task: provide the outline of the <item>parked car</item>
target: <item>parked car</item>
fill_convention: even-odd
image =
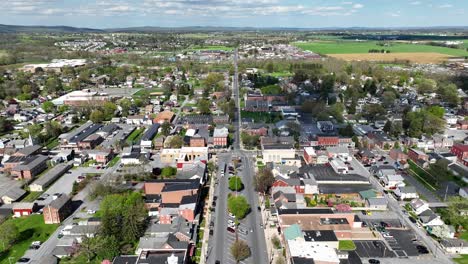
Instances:
[[[227,230],[228,232],[235,233],[235,229],[231,227],[228,227]]]
[[[18,261],[16,262],[21,263],[28,263],[30,260],[30,258],[23,258],[25,257],[18,259]]]
[[[371,264],[380,264],[380,261],[376,259],[370,259],[367,261]]]

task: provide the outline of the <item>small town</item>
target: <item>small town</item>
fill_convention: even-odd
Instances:
[[[468,263],[468,27],[387,29],[307,28],[192,27],[78,28],[63,26],[0,26],[0,264],[28,263],[47,264],[196,264],[363,264],[431,264]],[[352,15],[372,5],[348,4]],[[16,16],[15,10],[5,6],[8,17]],[[31,3],[33,7],[63,4]],[[194,4],[181,1],[188,8]]]

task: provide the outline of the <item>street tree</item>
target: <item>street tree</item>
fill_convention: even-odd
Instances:
[[[168,144],[170,148],[181,148],[183,146],[184,142],[182,137],[178,135],[176,135],[171,137],[169,142]]]
[[[105,117],[104,113],[102,111],[98,110],[93,110],[90,115],[90,120],[94,123],[100,123],[104,121]]]
[[[228,199],[228,208],[231,213],[237,218],[235,219],[242,219],[246,216],[250,209],[250,206],[244,196],[237,196],[231,195]]]
[[[165,136],[168,136],[169,135],[172,128],[171,124],[168,122],[164,122],[161,126],[161,134]]]
[[[259,170],[256,176],[254,181],[255,185],[257,191],[261,193],[267,193],[273,184],[275,180],[274,176],[271,170],[266,168],[262,168],[264,169]]]
[[[47,101],[43,103],[41,107],[46,113],[50,113],[54,111],[55,110],[55,106],[51,101]]]
[[[229,189],[233,191],[238,191],[242,190],[244,186],[240,177],[238,176],[234,176],[229,179]]]
[[[248,245],[245,241],[241,240],[237,240],[232,244],[231,249],[231,253],[234,259],[237,263],[246,259],[251,255],[251,251]]]

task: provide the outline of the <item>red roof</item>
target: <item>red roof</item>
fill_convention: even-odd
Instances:
[[[464,152],[468,152],[468,145],[457,144],[452,147],[455,148],[456,148]]]

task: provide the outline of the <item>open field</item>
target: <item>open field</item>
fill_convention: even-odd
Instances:
[[[293,44],[300,48],[322,54],[368,54],[370,49],[380,50],[384,49],[389,51],[392,53],[438,53],[453,56],[468,56],[468,52],[466,50],[426,45],[414,44],[398,42],[391,42],[389,46],[381,46],[376,44],[379,42],[373,41],[316,41],[314,42],[297,42]]]
[[[17,242],[5,252],[5,250],[0,256],[0,264],[14,263],[21,257],[22,257],[33,241],[39,241],[43,242],[47,240],[50,235],[55,231],[58,225],[54,224],[48,225],[44,224],[43,215],[32,215],[27,217],[17,218],[6,220],[13,222],[19,228],[20,236]]]
[[[423,52],[419,53],[413,52],[415,53],[388,53],[384,54],[378,53],[373,53],[361,54],[357,53],[345,54],[329,54],[329,56],[336,58],[342,59],[348,61],[371,61],[386,62],[405,61],[409,61],[415,63],[421,63],[425,64],[436,63],[440,63],[446,60],[452,56],[439,53],[435,53],[429,52],[425,53]]]

